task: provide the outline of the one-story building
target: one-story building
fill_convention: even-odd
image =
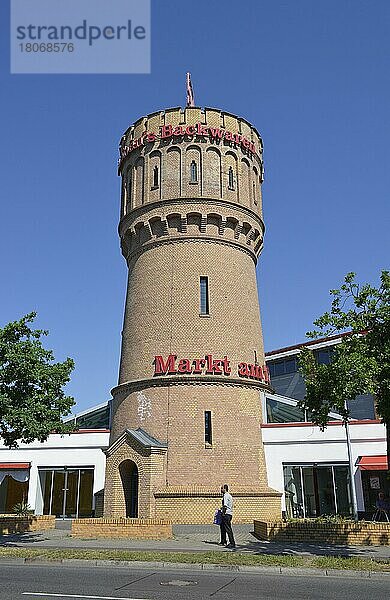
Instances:
[[[352,496],[346,432],[345,427],[336,413],[330,413],[328,427],[323,431],[311,423],[307,414],[296,406],[305,393],[304,381],[298,371],[296,359],[303,344],[266,353],[266,360],[270,373],[273,393],[262,393],[263,411],[262,433],[269,486],[283,493],[282,510],[290,517],[312,517],[324,514],[337,514],[350,515],[352,511]],[[52,514],[64,518],[100,516],[102,512],[102,499],[105,477],[106,456],[104,452],[109,445],[110,427],[110,402],[105,402],[70,417],[78,428],[74,433],[63,435],[52,434],[44,443],[21,444],[16,450],[0,446],[0,513],[12,513],[17,503],[26,501],[36,514]],[[386,471],[387,467],[385,427],[376,416],[373,398],[368,394],[355,399],[350,405],[351,417],[349,427],[354,479],[359,515],[371,518],[379,490],[389,493]],[[332,347],[341,339],[335,337],[310,343],[320,362],[329,362]]]

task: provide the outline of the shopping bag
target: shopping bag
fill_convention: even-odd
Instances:
[[[222,521],[222,513],[221,509],[217,509],[215,512],[214,516],[213,523],[217,525],[220,525]]]

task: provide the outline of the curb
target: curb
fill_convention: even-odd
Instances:
[[[10,564],[17,564],[25,566],[39,565],[52,566],[73,566],[106,567],[146,569],[158,569],[174,571],[177,570],[186,570],[224,573],[229,572],[294,576],[299,576],[306,575],[322,577],[371,578],[384,577],[390,577],[390,572],[374,571],[370,571],[304,568],[294,567],[264,566],[226,565],[221,565],[205,563],[179,563],[165,562],[127,561],[79,559],[55,559],[51,560],[36,558],[13,558],[0,558],[0,566]]]

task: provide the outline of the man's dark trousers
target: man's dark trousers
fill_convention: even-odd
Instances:
[[[221,532],[221,542],[222,544],[226,544],[226,536],[228,536],[230,545],[235,546],[235,542],[231,524],[232,519],[232,515],[226,513],[222,515],[222,521],[220,526]]]

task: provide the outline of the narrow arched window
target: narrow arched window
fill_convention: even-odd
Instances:
[[[132,190],[132,178],[130,168],[127,175],[127,179],[125,183],[126,187],[127,196],[127,200],[130,200],[130,198]]]
[[[131,203],[132,185],[132,181],[131,170],[129,169],[126,180],[125,181],[125,201],[126,199],[125,206],[125,212],[127,212],[132,209],[131,208]]]
[[[253,189],[253,201],[256,205],[257,204],[256,193],[256,186],[255,182],[252,183]]]
[[[198,181],[197,165],[195,161],[194,160],[191,162],[190,169],[190,182],[193,183],[197,183]]]
[[[155,166],[153,169],[153,188],[155,188],[159,187],[159,171],[158,166]]]
[[[234,190],[234,178],[233,169],[230,165],[228,173],[228,187],[230,190]]]

